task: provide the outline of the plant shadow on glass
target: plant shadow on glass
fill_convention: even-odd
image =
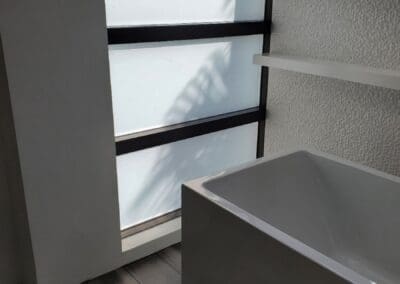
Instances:
[[[124,174],[119,171],[119,183],[124,185],[124,189],[119,193],[121,216],[121,225],[124,229],[175,210],[181,208],[181,184],[186,181],[206,175],[214,174],[225,169],[256,158],[257,123],[160,146],[118,157],[119,169],[124,168]],[[171,125],[181,121],[190,121],[201,117],[204,113],[204,109],[211,109],[224,113],[258,106],[260,76],[258,67],[251,65],[253,54],[261,51],[262,36],[249,36],[240,38],[240,40],[212,39],[205,41],[213,43],[224,43],[209,54],[197,71],[181,90],[179,95],[164,116],[165,125]],[[255,72],[251,77],[241,73],[247,64]],[[165,45],[178,46],[194,42],[169,42]],[[232,1],[225,1],[227,9],[232,7]],[[240,102],[235,104],[232,109],[232,99]],[[148,84],[159,84],[162,88],[162,82],[152,82]],[[253,100],[246,100],[246,96],[254,96]]]

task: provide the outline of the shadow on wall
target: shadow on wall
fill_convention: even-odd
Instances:
[[[155,148],[144,150],[134,154],[141,157],[137,160],[145,161],[143,165],[137,166],[137,171],[133,170],[130,179],[135,181],[120,193],[121,227],[125,228],[178,209],[181,205],[180,197],[181,183],[202,176],[211,174],[219,171],[256,158],[256,143],[251,145],[256,138],[256,127],[250,129],[229,130],[200,137],[191,138],[190,142],[181,141]],[[232,70],[240,71],[244,64],[251,64],[252,53],[258,50],[248,50],[249,54],[243,55],[243,44],[236,42],[230,42],[224,39],[209,41],[226,43],[209,55],[202,66],[181,91],[179,96],[167,113],[164,120],[166,125],[174,124],[178,121],[189,121],[203,113],[205,108],[211,108],[217,110],[226,109],[226,112],[233,111],[240,109],[229,109],[228,101],[234,99],[240,99],[240,95],[233,98],[229,95],[242,90],[245,96],[246,85],[254,85],[254,78],[247,78],[250,76],[233,74]],[[224,9],[235,9],[235,1],[226,0]],[[249,100],[243,100],[240,105],[247,104]],[[244,40],[256,40],[252,36]],[[236,149],[235,155],[229,155],[234,151],[229,149]],[[258,105],[247,105],[245,108]],[[262,41],[257,45],[261,48]],[[244,1],[237,1],[245,5]],[[244,144],[247,139],[249,143]],[[256,96],[258,101],[258,91]]]

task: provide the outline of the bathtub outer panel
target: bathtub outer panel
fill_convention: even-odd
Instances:
[[[212,284],[229,283],[233,284],[252,283],[305,283],[309,284],[316,283],[334,284],[349,283],[332,272],[314,262],[243,220],[184,185],[182,194],[183,202],[182,236],[183,278],[183,284]]]

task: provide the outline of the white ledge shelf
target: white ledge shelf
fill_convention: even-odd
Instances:
[[[303,57],[287,56],[267,54],[254,56],[254,63],[258,65],[290,71],[332,78],[359,83],[392,89],[396,90],[400,90],[400,71],[381,69],[352,64],[341,63],[337,62],[317,60]]]

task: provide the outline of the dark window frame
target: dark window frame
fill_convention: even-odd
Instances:
[[[159,42],[166,41],[189,40],[213,38],[226,37],[241,36],[263,34],[268,30],[268,26],[266,26],[264,21],[249,21],[245,22],[223,23],[211,23],[189,24],[167,25],[140,26],[130,27],[124,27],[108,28],[108,38],[109,44],[129,44],[136,43]]]
[[[264,157],[265,130],[267,114],[268,83],[269,73],[268,67],[262,67],[259,106],[252,108],[191,121],[116,137],[116,155],[121,155],[199,136],[251,123],[258,122],[257,149],[256,158]],[[144,26],[108,28],[108,45],[185,40],[255,35],[263,35],[263,53],[268,53],[270,49],[270,40],[272,21],[272,0],[265,0],[264,21],[249,21],[229,23],[211,23],[189,24]],[[150,228],[180,216],[180,209],[137,225],[122,231],[122,238]]]

